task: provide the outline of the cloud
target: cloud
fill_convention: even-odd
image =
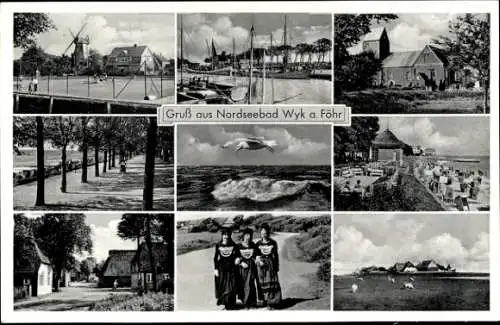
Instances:
[[[399,220],[389,225],[383,220],[370,216],[361,218],[350,225],[337,225],[334,237],[335,274],[350,273],[359,268],[374,265],[387,267],[391,266],[396,262],[410,261],[417,263],[425,259],[433,259],[437,262],[444,265],[450,264],[459,271],[489,272],[489,236],[485,231],[478,234],[475,241],[471,247],[467,248],[461,240],[447,232],[443,232],[422,240],[418,240],[418,235],[424,228],[431,226],[416,218]],[[385,235],[385,241],[376,245],[372,240],[368,228],[370,224],[369,218],[376,219],[382,227],[371,230]],[[363,221],[367,221],[365,229],[361,230]]]
[[[230,15],[218,15],[209,20],[208,15],[200,14],[185,14],[183,17],[183,47],[184,56],[188,59],[195,62],[203,62],[211,50],[211,42],[213,40],[218,53],[225,51],[229,53],[233,51],[233,41],[234,39],[236,53],[240,53],[249,49],[250,45],[250,30],[249,26],[237,26],[238,20],[234,17]],[[312,43],[321,38],[331,38],[331,25],[313,25],[309,21],[300,23],[307,25],[292,25],[287,28],[287,41],[295,45],[299,43]],[[256,25],[254,41],[254,47],[268,47],[270,44],[270,35],[272,32],[274,45],[283,43],[284,30],[282,25],[282,26],[269,30],[263,26]],[[266,14],[269,19],[277,19],[274,15],[270,14]],[[264,19],[263,16],[258,18]]]
[[[120,221],[120,219],[115,219],[108,222],[107,226],[97,226],[91,223],[90,225],[92,232],[92,238],[94,246],[92,255],[99,261],[104,260],[108,257],[108,251],[112,249],[126,250],[130,249],[131,250],[136,249],[137,245],[134,240],[124,240],[117,236],[118,224]]]
[[[174,58],[174,37],[175,33],[174,24],[174,14],[148,14],[132,15],[110,14],[97,14],[89,15],[77,13],[70,14],[49,14],[57,28],[57,29],[38,35],[38,43],[47,53],[55,55],[61,55],[72,41],[72,37],[71,33],[76,34],[86,21],[86,26],[80,36],[89,36],[90,40],[90,48],[95,49],[103,55],[109,54],[114,47],[123,46],[132,46],[133,44],[144,45],[148,45],[152,50],[170,58]],[[17,48],[14,55],[18,57],[22,52]],[[71,54],[73,50],[73,46],[68,50],[67,55]]]
[[[222,126],[211,126],[207,128],[182,128],[179,132],[178,150],[179,164],[184,165],[273,165],[294,164],[298,165],[323,164],[329,164],[331,151],[329,143],[294,135],[292,131],[285,127],[267,127],[255,126],[243,131],[234,130],[230,131]],[[249,136],[263,137],[268,140],[274,140],[278,143],[272,154],[265,150],[247,152],[243,151],[236,153],[230,149],[222,149],[220,146],[228,141]]]
[[[427,147],[435,148],[439,154],[446,155],[485,155],[489,154],[489,125],[487,119],[465,117],[451,117],[447,118],[425,117],[419,118],[395,117],[391,117],[389,127],[399,139],[410,145],[420,145]],[[383,119],[379,124],[384,125]]]
[[[445,36],[449,34],[448,29],[448,23],[456,18],[457,14],[398,14],[399,18],[392,22],[385,24],[390,42],[390,48],[391,52],[398,52],[405,51],[420,50],[426,45],[432,43],[432,40],[441,35]],[[362,44],[363,38],[361,42],[348,50],[352,54],[360,53],[362,50]],[[380,24],[374,23],[371,27],[381,26]]]

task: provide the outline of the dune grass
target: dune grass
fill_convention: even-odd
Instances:
[[[174,296],[170,294],[154,293],[149,293],[141,296],[137,295],[111,295],[106,299],[100,301],[89,307],[89,310],[94,311],[174,311]]]

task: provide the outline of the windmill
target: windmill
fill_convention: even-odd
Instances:
[[[71,63],[76,76],[80,71],[88,66],[89,52],[89,45],[90,41],[89,36],[80,36],[82,32],[85,28],[88,22],[84,22],[79,30],[75,35],[70,28],[69,30],[72,37],[72,40],[62,55],[65,55],[72,46],[74,46],[73,54],[71,56]]]

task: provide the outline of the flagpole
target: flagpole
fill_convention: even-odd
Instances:
[[[250,32],[250,62],[249,67],[250,65],[249,78],[249,83],[248,100],[248,104],[251,104],[252,92],[252,84],[253,64],[253,40],[254,26],[252,25]]]

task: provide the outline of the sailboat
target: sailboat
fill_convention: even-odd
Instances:
[[[233,83],[216,81],[210,80],[210,75],[215,73],[213,61],[216,56],[215,46],[212,39],[212,50],[211,54],[212,58],[212,70],[204,71],[198,71],[187,68],[187,72],[198,76],[191,77],[187,82],[183,79],[184,67],[183,36],[183,31],[182,14],[181,17],[181,29],[180,46],[181,54],[180,77],[180,82],[177,91],[177,103],[206,104],[233,104],[245,101],[247,93]]]

